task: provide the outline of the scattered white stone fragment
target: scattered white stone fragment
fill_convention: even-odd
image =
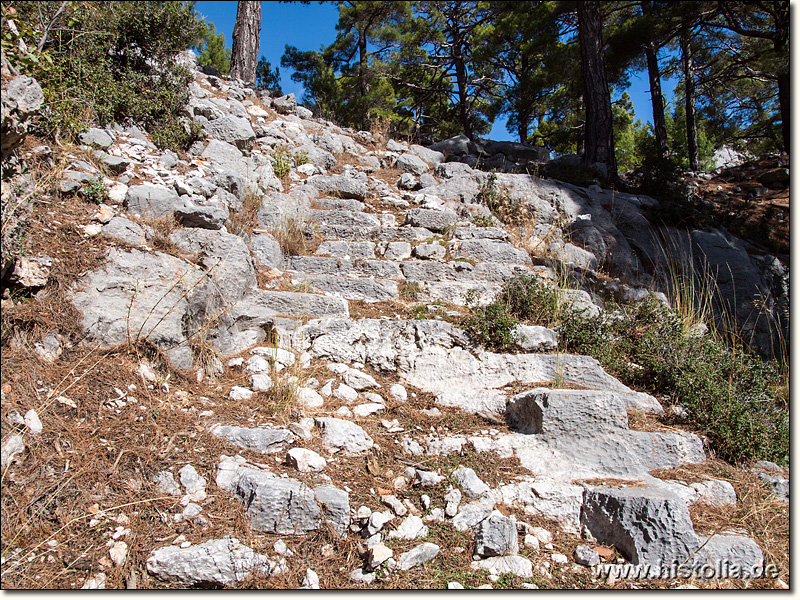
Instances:
[[[369,572],[365,572],[362,568],[358,568],[351,572],[350,577],[351,580],[357,583],[367,584],[368,585],[373,583],[376,577],[374,573]]]
[[[354,389],[347,385],[342,383],[335,389],[333,393],[335,397],[348,403],[351,403],[356,400],[358,396],[358,392]]]
[[[87,579],[81,589],[105,589],[106,575],[105,573],[99,573]]]
[[[316,572],[311,569],[307,569],[306,574],[303,581],[303,589],[320,589],[319,584],[319,578]]]
[[[406,388],[400,384],[393,384],[389,390],[389,394],[392,399],[398,402],[406,402],[408,396]]]
[[[43,425],[36,411],[31,409],[25,413],[24,419],[25,423],[29,430],[33,435],[39,435],[43,430]]]
[[[538,552],[540,547],[539,539],[535,536],[530,534],[526,534],[524,538],[524,545],[528,548],[530,548]]]
[[[554,564],[568,564],[569,560],[567,556],[563,554],[559,553],[552,553],[551,558]]]
[[[250,381],[251,387],[254,392],[266,392],[274,387],[274,382],[268,373],[257,373],[250,376]]]
[[[553,537],[551,533],[547,530],[543,528],[539,527],[533,527],[529,529],[529,533],[533,535],[543,544],[547,544],[552,542]]]
[[[445,516],[452,518],[458,513],[458,508],[462,497],[461,490],[454,488],[445,494],[444,499],[446,505],[444,510]]]
[[[465,589],[463,585],[461,583],[457,582],[448,582],[447,587],[447,589]]]
[[[367,530],[368,535],[373,535],[382,530],[385,525],[394,519],[394,515],[388,511],[384,511],[382,512],[373,512],[368,519]]]
[[[415,482],[423,487],[432,487],[437,485],[446,478],[432,471],[428,471],[416,470],[415,475]]]
[[[362,391],[368,389],[377,388],[381,387],[373,377],[368,374],[353,368],[350,368],[342,374],[343,381],[349,386],[358,391]]]
[[[324,398],[314,390],[309,387],[301,387],[298,392],[298,401],[304,406],[308,408],[318,408],[324,405]]]
[[[108,552],[111,559],[117,567],[122,567],[124,564],[127,557],[128,547],[124,541],[115,541]]]
[[[364,404],[354,407],[352,411],[355,416],[363,418],[381,411],[386,409],[383,404],[373,403],[368,404]]]
[[[393,495],[381,495],[381,501],[393,511],[395,515],[401,517],[407,515],[407,509],[397,497]]]
[[[23,453],[25,449],[24,441],[22,435],[15,434],[8,437],[6,441],[2,446],[0,453],[0,460],[3,472],[9,464],[19,455]]]
[[[425,511],[429,509],[431,504],[431,500],[429,496],[426,494],[422,494],[420,497],[421,502]]]
[[[413,539],[425,537],[428,535],[428,527],[424,525],[422,519],[417,516],[412,515],[405,518],[397,529],[389,533],[388,538]]]
[[[323,457],[311,450],[303,448],[293,448],[287,452],[286,461],[288,465],[303,473],[320,472],[326,467],[327,463]]]
[[[238,386],[233,386],[229,394],[230,399],[237,401],[243,401],[250,400],[252,397],[254,392],[250,389]]]
[[[152,383],[157,380],[157,376],[151,366],[146,363],[142,362],[138,367],[137,372],[144,381]]]
[[[423,543],[411,550],[400,555],[396,565],[401,571],[409,570],[423,563],[431,560],[438,555],[440,548],[438,545],[431,543]]]
[[[510,573],[522,578],[528,578],[532,577],[532,563],[527,558],[517,555],[513,556],[496,556],[477,561],[472,561],[470,565],[472,570],[486,570],[496,574],[503,574]]]
[[[370,570],[374,570],[393,556],[393,550],[389,548],[383,543],[378,543],[369,547],[367,558]]]

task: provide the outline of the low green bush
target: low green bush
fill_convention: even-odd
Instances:
[[[188,99],[188,84],[191,79],[190,71],[176,63],[178,53],[198,43],[206,28],[189,4],[178,2],[68,2],[14,2],[18,20],[27,26],[21,29],[31,32],[26,42],[29,47],[37,48],[42,42],[42,51],[49,59],[28,66],[27,72],[38,80],[44,93],[47,108],[37,123],[37,133],[44,137],[73,142],[88,124],[134,123],[145,128],[158,146],[176,150],[193,142],[198,130],[180,120],[180,114]]]
[[[588,355],[596,358],[607,371],[627,385],[657,395],[668,395],[674,403],[683,405],[689,412],[691,422],[705,431],[718,456],[732,462],[766,459],[787,465],[789,446],[788,403],[785,399],[786,368],[775,361],[767,361],[743,348],[726,344],[711,333],[700,336],[687,333],[684,322],[677,313],[651,297],[632,305],[608,305],[605,312],[592,319],[560,302],[557,290],[530,276],[521,276],[506,282],[495,301],[485,306],[478,306],[473,296],[470,300],[470,312],[462,324],[477,340],[490,350],[506,350],[515,344],[511,330],[520,322],[559,328],[559,351]]]

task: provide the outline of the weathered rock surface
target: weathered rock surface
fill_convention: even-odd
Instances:
[[[152,552],[146,563],[147,572],[160,579],[189,585],[210,586],[208,585],[225,586],[233,585],[245,579],[255,572],[270,573],[274,565],[266,556],[255,552],[236,538],[229,536],[216,540],[212,540],[185,548],[174,546],[166,546]]]

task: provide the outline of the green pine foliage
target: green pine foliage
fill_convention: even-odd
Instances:
[[[199,52],[198,57],[198,63],[203,66],[211,66],[217,68],[221,74],[226,76],[230,73],[232,49],[226,45],[224,33],[217,34],[214,23],[206,23],[202,41],[194,48]]]

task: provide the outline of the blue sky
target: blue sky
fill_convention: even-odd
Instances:
[[[264,1],[262,5],[262,18],[259,56],[263,55],[274,67],[279,66],[286,44],[295,46],[301,50],[318,50],[322,46],[332,43],[336,34],[335,26],[338,19],[338,10],[334,2],[320,5],[317,1],[306,5],[298,3],[281,3],[274,1]],[[218,32],[224,33],[227,46],[231,45],[237,7],[237,1],[198,1],[195,6],[198,13],[214,24]],[[646,122],[652,122],[651,104],[646,71],[630,75],[631,87],[628,91],[631,97],[636,117]],[[294,92],[299,101],[303,93],[302,85],[291,81],[289,69],[281,69],[281,80],[284,93]],[[506,131],[505,118],[496,120],[492,131],[488,137],[492,139],[517,141],[517,137]],[[672,100],[672,92],[678,79],[667,81],[662,80],[662,92],[666,100]]]

